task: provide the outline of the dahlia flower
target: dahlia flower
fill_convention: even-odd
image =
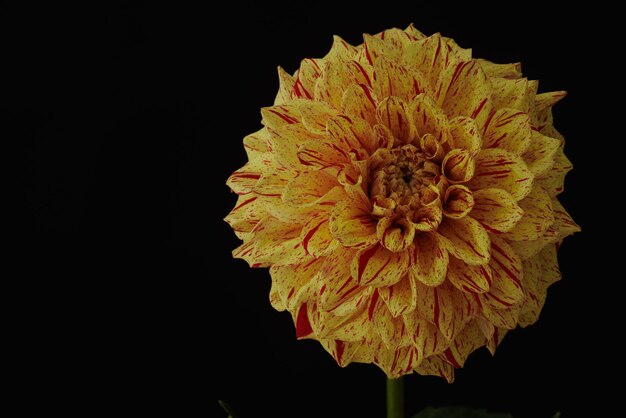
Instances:
[[[414,372],[453,380],[455,368],[462,367],[470,353],[484,345],[493,353],[508,330],[535,323],[544,304],[547,288],[560,278],[556,252],[563,238],[580,230],[556,198],[572,165],[563,152],[564,140],[553,126],[551,109],[566,93],[562,91],[537,94],[538,82],[522,77],[519,64],[498,64],[471,57],[471,50],[460,48],[453,40],[436,34],[426,37],[411,25],[407,30],[390,29],[373,36],[364,34],[363,44],[355,47],[336,36],[330,52],[322,59],[304,59],[293,76],[278,68],[280,86],[273,106],[261,109],[263,128],[243,139],[249,162],[230,176],[227,183],[240,198],[226,220],[244,243],[232,253],[255,267],[269,267],[272,280],[270,302],[275,309],[292,313],[298,339],[317,339],[342,367],[352,362],[375,363],[391,378]]]

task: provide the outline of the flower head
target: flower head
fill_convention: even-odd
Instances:
[[[342,367],[352,362],[376,363],[390,378],[413,372],[438,375],[452,381],[455,368],[461,367],[470,353],[483,345],[493,352],[508,330],[536,322],[549,286],[560,278],[556,252],[559,242],[579,229],[558,201],[565,175],[572,167],[563,152],[563,137],[553,128],[551,108],[565,92],[537,93],[537,82],[523,78],[518,64],[496,64],[471,57],[471,52],[439,34],[427,37],[411,26],[405,30],[391,29],[374,36],[364,35],[364,44],[354,47],[336,36],[331,51],[323,59],[304,59],[293,76],[279,68],[280,87],[274,105],[261,110],[264,128],[243,139],[249,162],[230,176],[228,184],[240,199],[226,219],[243,243],[233,254],[255,267],[269,267],[272,278],[271,303],[278,310],[288,310],[294,319],[297,337],[317,339]]]

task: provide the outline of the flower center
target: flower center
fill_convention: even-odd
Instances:
[[[434,183],[434,178],[440,173],[437,165],[427,160],[422,152],[412,145],[406,145],[390,150],[379,150],[372,159],[371,170],[370,197],[374,199],[388,198],[394,201],[395,205],[408,205],[414,202],[419,202],[423,189]]]

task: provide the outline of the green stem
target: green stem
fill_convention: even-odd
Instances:
[[[404,418],[404,390],[402,377],[395,379],[391,379],[387,378],[386,388],[387,398],[387,418]]]

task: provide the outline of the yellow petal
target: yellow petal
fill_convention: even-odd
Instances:
[[[478,128],[482,130],[487,120],[494,110],[494,107],[491,100],[491,88],[488,81],[479,64],[475,61],[459,62],[454,68],[447,91],[441,103],[448,117],[465,116],[469,117],[475,120]]]
[[[400,51],[394,49],[389,45],[388,45],[381,39],[368,34],[363,34],[363,48],[362,50],[365,60],[369,65],[374,66],[378,58],[382,56],[394,60],[396,59]]]
[[[331,49],[328,54],[324,58],[324,60],[331,61],[348,61],[354,58],[354,57],[357,52],[356,48],[348,43],[340,37],[336,35],[333,35],[333,43]]]
[[[520,155],[530,146],[532,134],[529,115],[514,109],[504,108],[497,111],[487,122],[484,137],[483,148],[501,148],[510,152],[516,155]]]
[[[439,236],[444,247],[449,253],[471,265],[478,265],[488,263],[490,256],[490,241],[488,233],[485,230],[478,222],[470,217],[466,217],[459,219],[444,218],[438,230]]]
[[[297,170],[301,168],[301,163],[298,157],[299,148],[304,144],[312,140],[319,140],[324,138],[312,133],[308,130],[300,123],[281,125],[275,129],[267,127],[270,137],[268,142],[272,150],[272,155],[277,164],[283,167]]]
[[[562,239],[576,232],[580,232],[581,228],[577,225],[569,214],[557,199],[553,197],[552,201],[552,205],[554,213],[554,217],[555,221],[552,226],[557,230],[559,235],[559,239]]]
[[[454,379],[454,366],[445,361],[441,358],[437,356],[432,356],[424,359],[415,369],[419,374],[424,375],[430,375],[442,377],[446,379],[448,383],[453,383]]]
[[[428,286],[438,286],[445,280],[449,257],[448,252],[438,240],[436,235],[428,234],[418,234],[415,238],[414,244],[408,249],[410,262],[409,275],[412,280],[416,280]]]
[[[292,96],[294,98],[313,99],[315,91],[315,85],[322,72],[321,66],[321,62],[322,61],[308,58],[303,60],[302,59],[294,85]]]
[[[394,318],[382,298],[378,296],[378,291],[374,291],[368,310],[368,316],[374,330],[379,336],[388,349],[395,349],[398,347],[402,340],[404,325],[402,318]]]
[[[475,160],[469,151],[457,148],[449,152],[444,158],[442,164],[442,171],[448,181],[453,184],[467,182],[474,176],[475,170]]]
[[[317,215],[309,220],[303,227],[300,236],[303,247],[306,253],[316,258],[328,255],[338,244],[338,242],[334,240],[330,232],[328,224],[328,213],[323,213]]]
[[[550,170],[537,179],[537,182],[543,186],[553,198],[564,191],[564,180],[566,175],[573,167],[571,162],[565,155],[563,151],[563,144],[556,152],[554,159],[554,164]]]
[[[410,101],[415,96],[428,90],[427,83],[419,71],[412,71],[406,67],[385,57],[380,57],[374,65],[373,89],[377,97],[383,99],[392,96],[400,98],[406,101]]]
[[[308,141],[301,145],[297,152],[297,158],[302,166],[317,169],[333,168],[340,171],[344,164],[349,163],[350,159],[349,153],[330,141],[316,139]]]
[[[534,177],[521,158],[502,149],[492,148],[490,149],[483,149],[476,158],[476,168],[475,175],[468,184],[468,187],[473,190],[489,188],[499,188],[504,190],[511,194],[514,199],[520,200],[526,196],[530,191]]]
[[[420,318],[424,319],[435,325],[447,340],[452,339],[455,331],[455,310],[457,307],[455,305],[454,288],[447,283],[441,285],[436,287],[426,286],[420,282],[416,282],[417,290],[417,309]]]
[[[331,118],[327,122],[327,132],[330,139],[329,145],[332,147],[339,147],[343,154],[353,153],[359,159],[366,159],[368,155],[374,152],[377,144],[377,140],[371,127],[368,122],[358,117],[347,117],[343,115]],[[336,153],[341,151],[328,151]]]
[[[459,290],[469,293],[483,293],[489,290],[492,280],[492,273],[491,269],[487,264],[479,265],[470,265],[452,256],[449,261],[447,276],[448,280]]]
[[[446,361],[456,368],[460,368],[464,366],[465,362],[469,355],[478,348],[486,344],[486,340],[479,327],[476,323],[470,323],[459,333],[446,351],[442,355],[445,361]]]
[[[390,251],[378,244],[369,248],[361,249],[352,260],[351,265],[351,270],[352,276],[358,280],[361,285],[365,285],[377,287],[386,286],[390,286],[400,281],[408,271],[408,256],[406,252],[396,253]]]
[[[270,135],[266,128],[262,128],[262,129],[254,133],[247,135],[243,140],[243,145],[249,160],[253,160],[260,157],[261,155],[269,152],[268,142],[269,144]]]
[[[513,228],[502,235],[503,238],[514,241],[531,241],[536,240],[543,236],[548,227],[554,222],[554,217],[551,199],[547,193],[541,186],[535,185],[530,192],[525,198],[518,202],[523,211],[523,215]]]
[[[443,112],[430,97],[424,94],[420,94],[412,100],[411,105],[413,112],[413,125],[415,126],[417,137],[421,137],[427,134],[432,134],[437,139],[439,143],[445,143],[448,139],[448,121],[446,116]]]
[[[481,66],[486,74],[490,77],[499,77],[511,79],[516,79],[522,77],[521,67],[520,63],[515,63],[499,64],[495,63],[482,59],[477,59],[478,62]]]
[[[396,219],[388,218],[383,218],[378,221],[377,228],[377,236],[380,242],[384,247],[393,252],[400,252],[405,250],[413,242],[415,235],[415,228],[409,220],[405,218]]]
[[[523,271],[521,259],[506,241],[496,236],[491,235],[491,242],[492,251],[489,265],[492,272],[492,279],[490,288],[488,292],[481,295],[481,301],[494,309],[499,310],[509,309],[514,305],[518,304],[524,297],[522,285]]]
[[[451,48],[439,34],[435,34],[431,36],[412,43],[405,48],[403,55],[403,61],[406,66],[421,73],[431,88],[436,88],[447,68],[453,64],[451,61],[456,60],[455,56],[450,54]]]
[[[382,287],[378,289],[380,296],[384,301],[393,317],[397,317],[403,314],[411,312],[415,310],[417,300],[416,287],[414,280],[410,279],[409,276],[405,276],[397,283],[388,287]]]
[[[473,193],[475,204],[470,215],[481,223],[489,232],[505,232],[511,230],[521,218],[523,214],[523,210],[508,192],[501,189],[493,188],[477,190]]]
[[[283,68],[279,66],[278,69],[279,89],[274,102],[275,105],[280,105],[290,100],[294,86],[295,82],[295,78],[287,73],[285,72]]]
[[[492,90],[492,96],[493,103],[496,108],[509,108],[526,113],[530,111],[530,98],[528,92],[528,82],[527,78],[511,79],[493,77],[489,79]]]
[[[260,221],[254,229],[254,250],[252,254],[252,258],[253,264],[270,264],[285,265],[299,263],[311,258],[306,255],[300,241],[301,225],[282,222],[270,216],[268,216]]]
[[[258,223],[261,219],[268,215],[261,199],[257,196],[247,195],[243,195],[238,198],[236,205],[224,220],[231,226],[239,238],[243,238],[243,234],[250,232]]]
[[[378,98],[372,89],[368,86],[364,84],[351,84],[344,93],[341,105],[342,113],[352,118],[357,117],[367,121],[372,126],[376,124],[376,107],[378,103]]]
[[[548,137],[537,132],[533,131],[532,140],[529,147],[527,148],[522,157],[526,163],[530,171],[537,177],[541,176],[550,170],[554,164],[554,158],[557,151],[560,146],[560,140]]]
[[[282,195],[283,201],[296,205],[304,205],[312,203],[328,193],[330,190],[339,185],[336,178],[323,172],[315,171],[301,172],[298,176],[290,180],[287,184]]]
[[[301,301],[297,297],[302,288],[313,280],[323,265],[324,259],[315,259],[306,263],[298,265],[274,265],[270,268],[270,272],[272,279],[272,287],[270,293],[271,300],[274,299],[273,304],[278,303],[286,309],[292,311]]]
[[[351,84],[365,84],[371,87],[371,76],[366,68],[356,61],[339,62],[325,61],[322,68],[322,73],[315,85],[315,100],[325,102],[335,109],[341,109],[342,98],[345,91]]]
[[[406,144],[411,142],[414,136],[414,133],[409,118],[408,107],[405,101],[395,96],[384,98],[377,106],[376,113],[377,121],[382,124],[388,127],[394,136],[394,141],[398,141],[398,143],[393,145]]]
[[[487,347],[491,354],[494,355],[497,347],[498,347],[504,337],[508,332],[508,329],[499,327],[495,328],[493,333],[491,337],[488,342]]]
[[[419,361],[423,358],[442,353],[447,347],[449,343],[444,337],[435,325],[431,324],[427,320],[419,318],[417,312],[412,312],[403,315],[406,332],[417,352]]]
[[[379,240],[376,235],[376,226],[377,222],[371,215],[367,209],[360,207],[354,200],[345,199],[337,204],[333,209],[330,216],[329,226],[332,236],[339,241],[342,245],[347,247],[362,248],[369,247]]]
[[[450,146],[453,148],[458,148],[466,150],[473,156],[479,153],[482,146],[482,138],[478,129],[473,119],[462,116],[454,118],[450,122],[449,128],[450,130]]]
[[[443,213],[446,217],[457,219],[462,218],[472,211],[475,203],[472,192],[465,186],[456,184],[458,185],[453,185],[447,188],[443,201]]]
[[[405,31],[409,36],[415,40],[417,40],[425,38],[425,34],[424,36],[419,30],[417,30],[414,26],[412,22],[405,30]]]

